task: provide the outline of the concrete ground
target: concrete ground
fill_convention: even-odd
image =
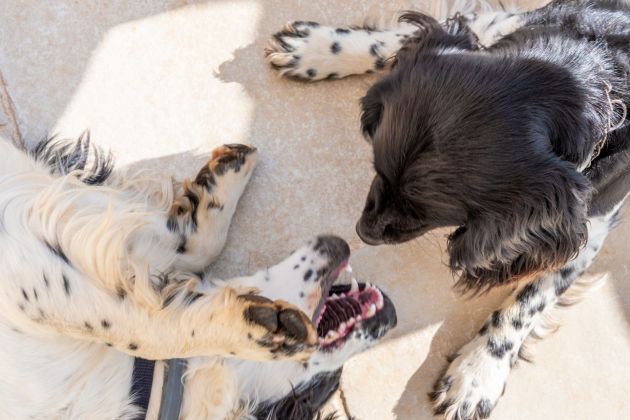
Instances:
[[[223,259],[213,268],[219,276],[249,272],[277,261],[304,239],[321,232],[335,232],[355,245],[352,264],[359,277],[384,285],[398,308],[399,326],[384,344],[348,362],[341,385],[346,411],[358,419],[430,419],[431,415],[426,393],[446,363],[444,357],[467,341],[509,292],[507,287],[476,299],[464,299],[451,290],[453,280],[444,263],[445,231],[438,231],[410,244],[393,247],[361,247],[353,230],[371,179],[370,149],[358,132],[358,100],[375,77],[361,77],[309,85],[282,80],[265,65],[262,52],[269,35],[291,19],[307,19],[333,24],[362,23],[366,17],[388,21],[398,10],[439,6],[438,2],[363,0],[333,0],[115,1],[87,2],[68,0],[50,2],[7,0],[0,2],[0,131],[17,141],[33,141],[48,133],[76,136],[88,127],[97,143],[113,150],[120,164],[155,168],[181,176],[191,175],[201,161],[199,155],[222,143],[243,142],[257,145],[262,159],[237,213]],[[551,337],[538,344],[535,365],[523,364],[513,371],[504,397],[494,412],[492,419],[630,419],[630,332],[629,250],[630,218],[627,214],[606,244],[590,273],[610,272],[610,281],[579,304],[560,313],[566,325]]]

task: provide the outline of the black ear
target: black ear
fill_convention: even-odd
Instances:
[[[362,111],[361,114],[361,127],[363,134],[368,141],[372,141],[375,133],[381,121],[383,109],[383,105],[380,94],[373,86],[361,100]]]
[[[342,369],[331,372],[323,372],[313,377],[307,382],[299,385],[291,391],[291,393],[283,398],[268,404],[266,402],[258,406],[255,415],[255,419],[276,420],[294,419],[305,420],[332,420],[336,417],[335,415],[324,417],[321,416],[320,411],[339,386]]]
[[[514,203],[507,214],[494,214],[489,211],[481,212],[455,231],[449,238],[450,269],[459,274],[458,286],[462,289],[480,291],[547,270],[558,269],[575,256],[587,240],[587,204],[591,189],[589,181],[574,169],[574,165],[561,161],[554,165],[555,169],[546,171],[544,180],[531,191],[515,191],[513,197],[502,197]]]
[[[397,60],[410,50],[428,51],[440,47],[453,47],[465,50],[475,50],[479,49],[479,40],[475,34],[468,25],[465,18],[460,14],[456,14],[454,17],[450,18],[442,25],[432,17],[418,12],[408,11],[399,16],[399,22],[404,22],[416,26],[418,29],[406,42],[396,56]]]

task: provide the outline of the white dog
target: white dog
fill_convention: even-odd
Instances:
[[[144,414],[132,392],[134,360],[188,358],[180,418],[313,418],[338,386],[341,366],[350,356],[367,348],[396,324],[394,307],[378,288],[367,284],[332,285],[349,258],[349,248],[343,240],[328,235],[313,239],[280,264],[251,276],[224,281],[212,280],[202,272],[222,251],[233,212],[256,163],[256,149],[242,145],[220,146],[193,180],[175,183],[113,173],[110,158],[91,146],[87,135],[75,142],[45,141],[28,154],[0,138],[0,402],[3,418],[130,419]],[[163,363],[156,364],[147,418],[157,418],[162,390]]]

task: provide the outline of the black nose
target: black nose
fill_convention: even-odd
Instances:
[[[366,229],[362,220],[359,220],[356,225],[356,230],[357,234],[362,241],[367,244],[374,246],[379,245],[384,243],[383,237],[377,237],[368,229]]]
[[[347,242],[341,238],[333,235],[322,235],[317,237],[316,242],[314,246],[314,250],[329,259],[329,265],[336,267],[340,265],[350,257],[350,248]]]

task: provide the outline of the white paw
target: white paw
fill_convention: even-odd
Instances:
[[[433,391],[430,395],[434,405],[435,414],[446,419],[469,420],[483,419],[488,418],[492,410],[503,393],[510,370],[510,361],[513,356],[513,349],[510,341],[497,341],[494,337],[480,334],[456,353],[446,372],[436,383]]]
[[[265,51],[267,59],[273,67],[280,70],[283,75],[300,80],[313,81],[331,78],[340,78],[355,74],[360,74],[384,68],[386,60],[392,52],[398,49],[407,34],[373,30],[368,28],[336,28],[320,25],[315,22],[297,21],[288,24],[279,32],[274,35]]]

